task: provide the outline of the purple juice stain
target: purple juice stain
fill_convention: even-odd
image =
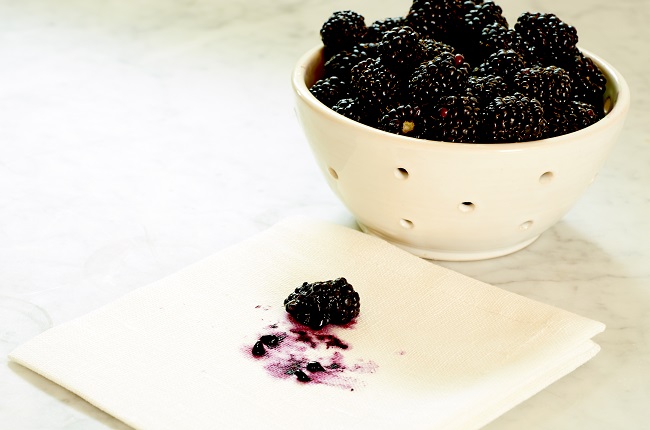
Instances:
[[[258,344],[265,351],[258,357],[253,350],[253,357],[260,360],[268,374],[279,379],[293,378],[302,383],[331,385],[351,391],[362,382],[355,377],[354,373],[373,373],[378,366],[372,361],[358,360],[348,365],[342,353],[349,349],[350,345],[331,332],[329,327],[325,327],[319,330],[313,330],[295,321],[287,314],[284,319],[266,326],[268,331],[260,335],[254,346]],[[260,305],[259,309],[266,310],[270,307]],[[355,324],[351,323],[345,326],[349,328]]]

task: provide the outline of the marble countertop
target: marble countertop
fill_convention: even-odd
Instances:
[[[0,1],[0,326],[0,427],[10,429],[124,429],[128,427],[68,391],[6,359],[11,349],[46,329],[89,312],[133,290],[263,230],[289,215],[303,214],[353,226],[355,221],[322,180],[294,114],[289,74],[301,53],[319,42],[319,26],[335,10],[352,9],[365,15],[367,21],[405,14],[410,1],[385,2],[293,0],[234,2],[219,0],[56,0]],[[594,339],[603,349],[594,359],[488,425],[487,429],[646,429],[650,396],[650,144],[650,102],[647,43],[650,38],[650,5],[644,0],[613,2],[604,0],[504,0],[499,3],[512,23],[525,10],[553,12],[578,28],[581,46],[609,60],[626,78],[632,90],[632,104],[626,127],[598,178],[569,214],[529,247],[509,256],[484,261],[440,264],[499,287],[604,322],[608,329]]]

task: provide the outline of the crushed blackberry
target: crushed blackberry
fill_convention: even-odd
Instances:
[[[476,76],[486,76],[488,75],[501,76],[507,84],[510,84],[516,73],[525,67],[525,64],[522,56],[512,49],[505,50],[501,49],[491,55],[482,63],[472,71],[472,74]]]
[[[486,58],[491,54],[503,49],[511,49],[523,56],[526,51],[526,49],[521,35],[512,29],[495,22],[484,27],[479,38],[479,51],[482,58]]]
[[[478,100],[472,96],[465,95],[463,96],[445,96],[438,102],[432,110],[431,117],[431,130],[428,136],[430,139],[450,142],[473,143],[479,139],[479,132],[480,110]]]
[[[311,361],[306,364],[306,369],[310,372],[324,372],[326,371],[324,367],[317,361]]]
[[[367,32],[367,28],[365,24],[365,18],[361,15],[351,10],[335,11],[326,21],[321,28],[320,33],[327,59],[339,52],[362,42]]]
[[[423,107],[436,102],[440,97],[463,91],[466,86],[470,68],[469,64],[465,62],[462,55],[454,54],[448,52],[444,52],[431,60],[422,63],[415,69],[408,82],[408,92],[412,103]]]
[[[325,76],[335,76],[347,82],[350,80],[351,69],[362,60],[369,58],[375,58],[378,56],[376,43],[360,43],[348,49],[339,52],[326,61],[324,65],[325,72]]]
[[[279,336],[273,335],[262,335],[259,340],[261,343],[269,347],[273,348],[277,346],[280,343],[281,339]]]
[[[259,357],[263,356],[266,352],[266,351],[262,342],[263,341],[257,341],[253,346],[251,351],[254,356]]]
[[[490,75],[484,76],[469,76],[467,83],[467,93],[475,97],[481,106],[485,106],[486,105],[497,97],[508,95],[508,87],[505,83],[504,78],[500,76]]]
[[[544,118],[544,113],[541,103],[536,99],[528,97],[520,93],[514,93],[513,95],[498,97],[482,110],[483,140],[489,143],[505,143],[538,140],[546,135],[546,122]]]
[[[448,44],[431,39],[424,38],[419,40],[419,42],[423,50],[423,61],[431,60],[444,52],[455,53],[455,48]]]
[[[399,85],[400,81],[396,75],[383,64],[381,57],[377,59],[367,59],[362,61],[352,68],[351,75],[351,80],[354,90],[358,96],[359,102],[366,110],[365,114],[372,116],[377,116],[379,110],[384,109],[388,106],[394,105],[396,97],[399,91]]]
[[[591,59],[587,57],[576,48],[570,57],[560,64],[567,70],[573,81],[573,99],[595,105],[599,115],[603,113],[602,109],[607,80],[602,72]]]
[[[330,76],[330,77],[318,80],[310,89],[310,91],[317,99],[330,108],[339,100],[347,95],[348,85],[337,76]]]
[[[563,69],[555,66],[534,66],[529,68],[525,68],[519,71],[515,76],[513,81],[515,90],[521,92],[529,97],[533,97],[539,100],[543,106],[557,106],[567,102],[571,98],[572,82],[570,75]]]
[[[396,134],[401,135],[418,138],[424,137],[427,128],[426,123],[426,119],[419,107],[408,105],[401,105],[384,114],[378,123],[378,128],[385,131]]]
[[[552,65],[570,56],[574,50],[578,41],[578,36],[575,28],[559,19],[556,15],[548,13],[537,13],[525,12],[519,16],[514,28],[521,35],[524,42],[531,46],[535,53],[545,65]]]
[[[600,119],[595,106],[586,103],[573,100],[568,102],[565,106],[546,109],[545,117],[548,127],[546,137],[554,137],[574,132],[592,125]]]
[[[311,379],[304,371],[300,370],[295,370],[293,373],[294,377],[295,375],[299,382],[307,382],[311,381]]]
[[[318,330],[328,324],[340,325],[349,323],[359,314],[360,308],[359,295],[344,277],[334,280],[310,283],[305,282],[302,286],[295,289],[284,301],[285,310],[298,322],[305,325],[314,330]]]
[[[385,32],[394,28],[404,26],[406,25],[406,19],[403,17],[397,17],[393,18],[387,18],[383,20],[376,20],[369,26],[367,30],[366,41],[374,43],[378,43],[382,38]]]
[[[418,64],[423,60],[424,52],[423,48],[419,42],[420,38],[419,34],[409,26],[403,26],[386,31],[378,45],[378,51],[385,64],[393,71],[399,73],[408,73]]]

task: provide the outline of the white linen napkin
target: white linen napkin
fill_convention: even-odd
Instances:
[[[50,329],[15,349],[10,358],[55,382],[137,429],[360,429],[477,429],[592,358],[600,349],[590,338],[605,329],[603,324],[484,284],[409,254],[377,238],[337,225],[301,218],[289,218],[261,234],[134,292],[85,316]],[[282,300],[302,282],[322,281],[344,276],[361,295],[361,314],[352,326],[327,328],[317,333],[302,331],[287,317]],[[280,344],[261,357],[251,355],[251,346],[264,334],[284,335]],[[326,372],[305,372],[313,381],[302,383],[291,372],[311,359],[321,362]]]

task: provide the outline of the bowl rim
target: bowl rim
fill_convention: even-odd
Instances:
[[[322,57],[323,45],[319,44],[305,52],[299,59],[293,70],[292,77],[292,86],[297,97],[306,103],[314,110],[334,121],[341,121],[347,125],[377,136],[390,139],[396,144],[407,145],[411,148],[420,147],[424,149],[428,148],[451,149],[466,151],[483,151],[506,152],[529,150],[537,148],[547,148],[558,145],[566,145],[567,141],[586,137],[593,134],[598,134],[601,130],[609,127],[616,123],[624,121],[630,106],[630,91],[627,83],[623,76],[610,64],[597,55],[579,46],[580,51],[586,56],[592,59],[608,78],[609,83],[617,90],[617,100],[605,117],[593,124],[583,129],[563,135],[534,141],[499,143],[463,143],[429,140],[399,135],[381,130],[352,120],[332,110],[317,99],[309,90],[305,82],[305,74],[312,62]]]

